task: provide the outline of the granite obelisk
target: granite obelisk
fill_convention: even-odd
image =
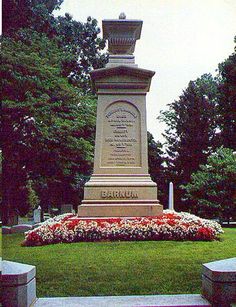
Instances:
[[[135,63],[134,52],[136,40],[140,38],[142,24],[142,20],[127,20],[122,13],[120,19],[110,20],[103,20],[103,37],[108,40],[109,61],[105,68],[94,70],[91,74],[91,78],[98,94],[94,168],[93,174],[85,186],[84,199],[78,209],[78,215],[84,217],[116,217],[153,216],[160,215],[164,209],[157,199],[157,185],[151,180],[148,170],[147,136],[146,117],[146,95],[150,87],[151,80],[155,72],[139,68]]]

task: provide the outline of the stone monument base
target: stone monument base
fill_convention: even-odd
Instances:
[[[86,183],[84,193],[84,200],[82,201],[82,205],[78,206],[78,216],[85,217],[140,217],[161,215],[163,211],[163,207],[157,199],[157,186],[151,179],[149,175],[136,175],[129,176],[127,175],[114,176],[110,175],[109,176],[93,175],[90,180]]]
[[[122,204],[117,203],[115,204],[82,204],[78,209],[78,215],[82,217],[135,217],[156,216],[162,214],[163,210],[163,206],[158,204],[126,204],[122,203]]]

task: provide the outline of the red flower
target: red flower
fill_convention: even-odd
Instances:
[[[197,240],[213,240],[214,238],[214,233],[212,229],[205,227],[200,227],[197,232],[196,237]]]
[[[56,229],[61,227],[61,223],[57,223],[52,225],[51,224],[50,229],[53,231],[57,230]]]
[[[42,245],[42,240],[39,234],[35,232],[32,232],[28,234],[26,239],[23,244],[23,245],[30,246]]]

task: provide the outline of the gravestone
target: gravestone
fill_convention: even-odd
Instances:
[[[93,175],[85,186],[83,203],[78,208],[78,215],[86,217],[149,216],[155,216],[161,214],[163,209],[157,198],[157,185],[151,180],[148,170],[147,136],[146,117],[146,95],[150,87],[151,80],[155,72],[139,68],[135,62],[133,53],[135,48],[136,40],[140,38],[142,25],[142,20],[115,19],[117,20],[103,20],[103,37],[108,40],[109,61],[105,68],[94,70],[91,74],[91,78],[98,95],[94,169]],[[119,17],[124,19],[124,14]]]
[[[39,205],[37,209],[34,209],[33,213],[33,217],[34,223],[40,223],[41,221],[41,210],[42,210],[40,206]]]
[[[70,213],[72,213],[73,209],[73,205],[71,204],[62,204],[61,207],[61,214]]]
[[[2,263],[2,274],[1,278],[2,286],[2,307],[27,307],[34,306],[36,299],[36,268],[33,266],[4,260]]]
[[[236,304],[236,258],[228,258],[230,259],[225,259],[204,264],[203,263],[202,286],[202,293],[205,298],[210,301],[211,305],[217,307],[228,307],[233,306],[232,302]]]
[[[15,225],[11,227],[11,233],[24,233],[28,231],[33,229],[33,226],[29,224],[21,224],[19,225]]]

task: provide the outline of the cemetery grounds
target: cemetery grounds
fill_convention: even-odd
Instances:
[[[236,253],[236,228],[224,228],[224,233],[219,241],[207,242],[197,241],[155,241],[111,242],[95,242],[65,243],[34,247],[24,247],[20,245],[24,238],[23,234],[17,234],[3,235],[3,259],[34,265],[37,271],[37,297],[64,296],[91,296],[114,295],[140,295],[163,294],[184,294],[201,292],[201,271],[203,263],[234,257]]]

